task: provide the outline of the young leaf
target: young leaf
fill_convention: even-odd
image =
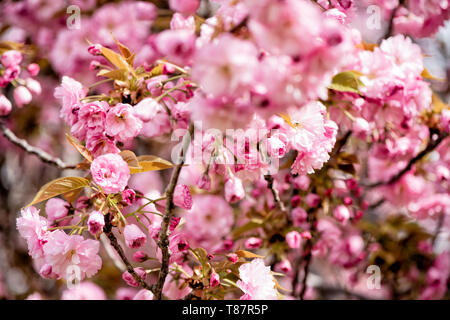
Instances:
[[[93,156],[91,152],[85,147],[80,144],[75,138],[68,134],[66,134],[66,136],[68,140],[76,149],[87,161],[92,162],[93,160]]]
[[[359,89],[363,84],[359,79],[361,73],[354,71],[345,71],[338,74],[333,77],[331,85],[328,87],[331,89],[342,92],[348,92],[359,93]]]
[[[138,166],[135,168],[130,168],[131,174],[139,173],[149,171],[162,170],[170,168],[172,168],[174,165],[170,162],[161,158],[155,156],[149,155],[144,155],[146,156],[141,156],[137,157],[138,162]]]
[[[293,124],[289,115],[279,114],[277,115],[282,118],[289,126],[295,129],[295,126]]]
[[[101,50],[104,57],[112,64],[119,69],[123,69],[128,70],[128,65],[127,63],[122,56],[113,51],[107,48],[103,47],[102,46]]]
[[[140,167],[138,161],[138,159],[134,153],[135,152],[133,152],[129,150],[125,150],[119,153],[119,155],[128,163],[129,167],[135,168],[135,170],[138,170]]]
[[[258,255],[248,251],[244,250],[239,250],[235,252],[238,257],[249,258],[264,258],[264,256]]]
[[[87,179],[79,177],[62,177],[49,182],[43,186],[41,188],[34,198],[27,206],[30,206],[40,202],[54,197],[59,195],[68,193],[75,190],[89,186],[90,182]]]
[[[124,81],[127,79],[127,75],[128,71],[127,69],[119,69],[113,70],[101,69],[97,74],[97,76],[100,76],[113,79],[115,80]]]

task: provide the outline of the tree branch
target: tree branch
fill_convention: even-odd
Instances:
[[[275,202],[280,209],[281,211],[285,212],[286,210],[284,203],[281,200],[279,196],[278,190],[275,189],[273,185],[274,179],[272,175],[265,175],[264,177],[267,182],[267,186],[271,191]]]
[[[116,251],[125,265],[127,270],[140,285],[144,288],[154,293],[155,295],[154,289],[150,286],[140,277],[135,272],[133,267],[128,260],[122,248],[119,244],[115,236],[112,231],[112,225],[110,219],[110,214],[108,213],[105,217],[105,225],[103,230],[105,234],[109,239],[112,246]]]
[[[440,132],[437,139],[433,140],[433,136],[435,133],[433,129],[430,129],[430,138],[427,145],[425,149],[420,152],[414,157],[410,160],[406,167],[399,172],[386,182],[381,181],[371,184],[365,185],[365,187],[372,188],[377,187],[383,185],[390,185],[400,180],[403,175],[411,169],[413,165],[424,157],[430,152],[434,150],[443,140],[449,136],[449,133],[444,132]]]
[[[45,163],[53,165],[61,169],[73,169],[76,167],[72,165],[67,165],[64,161],[59,158],[51,156],[51,155],[43,150],[36,147],[31,146],[26,140],[18,138],[10,129],[6,127],[6,124],[2,121],[0,121],[0,130],[5,138],[15,145],[19,147],[25,151],[30,154],[36,155],[39,159]]]
[[[177,184],[180,172],[184,164],[186,155],[194,129],[194,128],[191,122],[188,135],[183,138],[183,142],[179,161],[174,170],[169,184],[165,192],[166,198],[166,203],[165,212],[161,226],[159,237],[158,246],[161,250],[162,254],[162,263],[154,294],[156,300],[161,300],[163,288],[168,272],[170,258],[169,245],[169,238],[170,232],[168,229],[173,213],[174,205],[173,200],[174,190]]]

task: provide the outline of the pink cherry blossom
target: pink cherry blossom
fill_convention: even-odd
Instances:
[[[239,288],[245,293],[240,299],[243,300],[277,300],[277,292],[275,289],[275,283],[273,275],[271,274],[270,267],[265,266],[263,259],[253,259],[250,263],[246,263],[239,267],[239,275],[240,279],[236,283]]]
[[[130,170],[127,163],[122,159],[122,157],[116,154],[106,154],[95,158],[91,165],[91,172],[94,182],[100,186],[104,192],[109,193],[116,193],[124,190],[128,182],[130,175]]]

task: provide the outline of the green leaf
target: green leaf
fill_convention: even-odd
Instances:
[[[359,88],[364,85],[359,79],[361,75],[358,71],[345,71],[338,74],[333,77],[331,85],[328,87],[331,89],[342,92],[348,92],[359,93]]]
[[[43,201],[54,197],[59,195],[68,193],[75,190],[89,186],[90,182],[89,180],[84,178],[78,177],[62,177],[64,178],[59,178],[49,182],[43,186],[41,188],[32,201],[26,206],[30,206]]]

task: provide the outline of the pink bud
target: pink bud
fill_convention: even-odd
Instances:
[[[18,51],[14,50],[11,50],[4,52],[2,56],[1,57],[1,62],[4,67],[7,68],[19,65],[22,61],[22,54]]]
[[[310,207],[312,208],[317,206],[319,205],[321,200],[320,198],[317,194],[311,193],[306,196],[306,204]]]
[[[40,68],[38,64],[34,63],[28,65],[27,69],[30,75],[34,77],[34,76],[38,75],[38,74],[40,70]]]
[[[89,68],[89,70],[94,71],[92,70],[96,70],[100,68],[100,62],[95,60],[91,61]]]
[[[255,237],[249,237],[245,242],[245,247],[249,249],[256,249],[260,247],[261,247],[262,241],[262,239]]]
[[[336,207],[333,212],[333,216],[336,217],[334,218],[343,224],[345,224],[348,220],[350,217],[350,212],[348,208],[344,205],[340,205]]]
[[[55,220],[58,220],[63,218],[67,216],[70,205],[68,202],[62,199],[58,198],[52,198],[47,201],[45,208],[49,223],[51,225],[53,224]],[[59,225],[64,225],[64,223],[60,223]],[[71,220],[67,218],[68,222]]]
[[[22,86],[17,86],[19,87],[15,88],[13,94],[15,102],[20,109],[23,105],[30,103],[32,99],[32,96],[30,92],[26,87]]]
[[[294,177],[293,184],[294,188],[299,189],[305,191],[309,188],[310,182],[310,178],[307,176],[299,176],[295,178]]]
[[[185,15],[190,15],[194,14],[197,10],[200,4],[200,0],[169,0],[169,5],[172,10],[176,11]]]
[[[353,190],[358,186],[358,182],[353,178],[350,178],[345,181],[346,186],[348,189],[349,190]]]
[[[140,263],[144,262],[149,258],[145,252],[141,251],[138,251],[133,254],[133,260],[136,262],[140,262]]]
[[[292,197],[291,202],[291,206],[295,208],[296,207],[301,203],[301,197],[298,195],[296,195]]]
[[[343,202],[344,204],[348,206],[353,204],[353,199],[350,197],[344,197]]]
[[[303,208],[297,207],[299,208],[294,208],[291,213],[292,218],[294,226],[298,227],[299,226],[307,221],[307,213]]]
[[[285,273],[289,273],[292,269],[292,266],[289,260],[285,259],[278,264],[277,268],[283,272]]]
[[[289,247],[293,249],[295,249],[300,248],[301,240],[301,235],[296,231],[292,231],[287,234],[286,235],[286,241]]]
[[[228,260],[232,262],[232,263],[236,263],[238,260],[238,258],[237,254],[233,253],[231,253],[227,255]]]
[[[7,82],[10,82],[18,77],[21,71],[21,68],[18,66],[13,66],[6,68],[3,75],[3,79]]]
[[[220,279],[219,275],[215,272],[212,272],[210,278],[210,287],[216,287],[220,285]]]
[[[40,83],[34,79],[30,78],[27,78],[26,81],[26,86],[33,94],[40,95],[42,91],[42,89]]]
[[[302,233],[300,234],[303,239],[311,239],[312,237],[311,233],[309,232],[311,231],[302,231],[304,232],[300,232]]]
[[[92,45],[88,47],[88,51],[90,54],[95,56],[103,54],[102,53],[102,46],[99,44],[96,44]]]
[[[175,230],[175,229],[178,225],[181,219],[181,217],[173,217],[170,222],[169,228],[171,232]]]
[[[102,232],[103,228],[105,224],[104,216],[101,212],[97,211],[92,211],[89,216],[87,224],[88,224],[88,228],[89,232],[93,235],[97,235]]]
[[[210,190],[211,186],[211,180],[208,174],[204,173],[206,174],[201,175],[196,184],[201,189],[206,190]]]
[[[144,233],[134,224],[127,224],[124,229],[124,235],[126,243],[129,248],[138,248],[142,246],[146,243],[146,237]]]
[[[12,109],[12,105],[10,101],[3,95],[1,93],[0,98],[0,116],[4,116],[8,115],[11,111]]]
[[[173,200],[174,204],[182,208],[189,210],[192,208],[192,198],[190,190],[188,186],[180,184],[176,186],[174,191]]]
[[[122,192],[122,200],[128,205],[129,205],[133,204],[136,198],[136,192],[132,189],[127,189]]]
[[[139,282],[135,280],[133,276],[127,271],[125,271],[122,275],[122,279],[130,286],[134,287],[138,287],[139,286]],[[134,268],[135,273],[143,280],[145,280],[147,275],[146,270],[140,267],[136,267],[138,268]]]
[[[233,177],[231,177],[226,181],[225,186],[225,198],[228,202],[233,203],[237,202],[244,198],[245,194],[244,188],[242,182],[239,178]]]
[[[223,241],[223,249],[224,251],[228,251],[232,249],[234,243],[233,240],[229,239],[227,239]]]

